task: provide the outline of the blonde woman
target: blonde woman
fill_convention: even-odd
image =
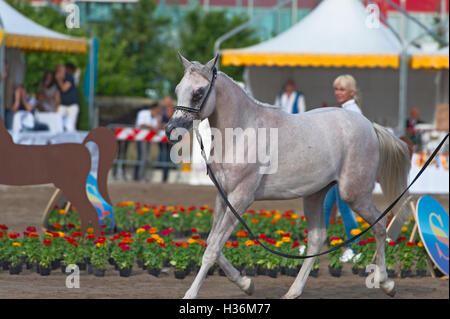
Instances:
[[[359,94],[354,77],[347,74],[337,77],[333,83],[333,86],[336,99],[342,108],[362,114],[359,105]],[[341,199],[339,193],[337,183],[328,192],[325,198],[324,205],[325,223],[327,228],[329,223],[332,209],[335,203],[339,209],[346,230],[347,238],[353,237],[350,230],[358,228],[358,225],[354,215],[348,204]],[[350,248],[351,244],[350,244],[347,250],[346,249],[340,259],[341,262],[349,262],[354,256],[354,251]]]

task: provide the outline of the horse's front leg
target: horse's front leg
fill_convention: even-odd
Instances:
[[[213,226],[207,241],[207,247],[203,256],[201,267],[194,281],[184,297],[186,299],[192,299],[197,297],[200,288],[210,267],[218,260],[221,265],[229,272],[229,276],[237,280],[236,272],[239,272],[231,266],[233,270],[227,267],[229,263],[225,257],[219,258],[223,247],[237,225],[238,221],[228,207],[223,213],[216,217]],[[242,215],[243,213],[253,201],[247,193],[238,190],[228,196],[230,202],[239,214]],[[251,282],[249,283],[238,280],[240,282],[234,281],[244,289],[251,290]]]

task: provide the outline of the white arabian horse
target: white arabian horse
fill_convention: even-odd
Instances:
[[[222,139],[213,143],[225,149],[234,145],[226,145],[225,128],[240,128],[244,129],[278,128],[278,170],[271,174],[261,174],[261,163],[210,163],[211,168],[233,207],[242,215],[255,200],[273,200],[303,198],[305,215],[308,228],[308,255],[319,253],[327,237],[324,220],[323,203],[325,195],[331,186],[337,183],[340,195],[345,202],[368,223],[372,224],[381,213],[374,205],[372,197],[375,181],[380,183],[384,194],[390,199],[395,198],[406,186],[410,165],[409,153],[406,144],[380,126],[370,122],[367,118],[355,112],[333,107],[317,109],[300,114],[292,115],[256,101],[225,74],[219,71],[214,78],[217,56],[205,65],[190,61],[179,55],[185,70],[182,79],[175,89],[179,105],[165,128],[169,142],[176,142],[181,137],[175,128],[192,129],[194,120],[209,119],[210,126],[220,130]],[[249,295],[255,290],[251,279],[240,274],[223,255],[222,248],[239,222],[222,199],[217,193],[213,225],[207,240],[207,247],[202,259],[202,265],[185,298],[196,298],[201,285],[210,267],[217,261],[230,280]],[[384,249],[386,234],[386,217],[373,227],[376,240],[377,255],[376,260],[380,286],[386,294],[393,296],[396,291],[394,282],[386,274]],[[298,298],[302,292],[315,258],[308,258],[304,262],[298,275],[284,298]],[[247,143],[244,149],[247,154],[252,146]]]

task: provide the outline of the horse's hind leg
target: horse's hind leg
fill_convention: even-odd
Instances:
[[[372,227],[376,241],[376,262],[377,266],[375,271],[375,280],[378,280],[381,288],[386,294],[393,297],[396,292],[395,282],[389,279],[387,275],[385,261],[385,251],[386,229],[386,217],[385,217]],[[360,197],[352,203],[349,203],[351,208],[363,218],[368,224],[373,224],[375,221],[381,214],[375,206],[372,199],[372,194],[370,193]]]
[[[329,189],[329,186],[320,191],[303,199],[304,212],[308,227],[308,238],[307,255],[311,255],[319,253],[323,244],[327,237],[324,220],[323,203],[326,193]],[[283,298],[288,299],[298,298],[302,292],[307,279],[317,257],[305,259],[300,271],[291,287]]]

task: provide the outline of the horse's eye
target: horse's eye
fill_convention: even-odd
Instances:
[[[193,93],[193,97],[192,98],[193,102],[197,102],[203,97],[204,93],[204,88],[200,88],[198,89]]]

